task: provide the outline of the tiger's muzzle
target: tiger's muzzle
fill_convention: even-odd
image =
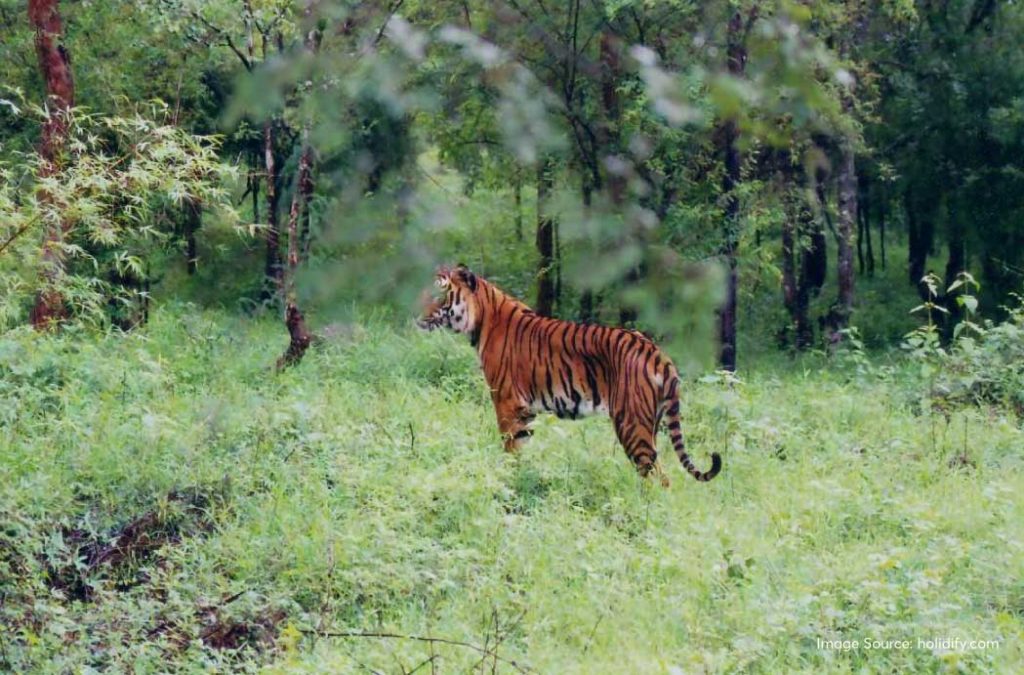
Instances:
[[[450,313],[446,310],[443,309],[419,318],[415,322],[417,327],[421,330],[429,332],[443,327],[450,326]]]

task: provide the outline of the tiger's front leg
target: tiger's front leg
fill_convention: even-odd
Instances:
[[[498,422],[499,430],[502,435],[505,451],[514,452],[518,450],[532,434],[529,425],[533,420],[534,416],[527,407],[517,400],[510,397],[501,397],[494,393],[493,398]]]

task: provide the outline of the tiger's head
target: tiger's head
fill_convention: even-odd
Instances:
[[[471,333],[476,329],[480,302],[477,296],[479,281],[475,274],[462,264],[452,268],[444,266],[438,269],[435,279],[436,291],[427,297],[422,315],[416,322],[420,329],[430,331],[439,328],[449,328],[460,333]]]

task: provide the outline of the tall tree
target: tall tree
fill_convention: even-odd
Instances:
[[[858,182],[856,166],[854,141],[849,134],[843,134],[839,141],[836,175],[837,193],[837,272],[838,294],[830,322],[836,332],[831,339],[838,339],[838,331],[847,326],[853,309],[855,272],[853,261],[853,252],[854,240],[858,219]],[[852,91],[844,91],[841,95],[842,112],[848,116],[853,116],[854,100]],[[849,53],[849,42],[845,38],[841,40],[840,57],[847,57]]]
[[[854,278],[853,247],[857,215],[857,183],[854,152],[852,142],[844,139],[840,144],[839,161],[836,173],[838,194],[837,207],[837,234],[838,238],[837,267],[838,294],[835,309],[835,329],[841,329],[847,325],[852,311],[854,296]]]
[[[808,313],[811,294],[818,276],[815,264],[815,230],[820,230],[820,224],[816,226],[813,213],[807,201],[808,193],[805,177],[802,181],[795,176],[797,169],[788,153],[782,153],[778,174],[779,178],[777,188],[781,196],[783,208],[782,235],[782,279],[783,301],[791,320],[787,328],[792,329],[794,347],[799,350],[810,348],[813,338],[813,328]],[[788,343],[789,329],[782,334]],[[801,170],[801,177],[806,174]]]
[[[57,171],[67,132],[67,115],[74,102],[74,87],[69,54],[63,43],[63,28],[58,0],[28,0],[28,16],[35,33],[35,46],[39,68],[45,84],[47,116],[42,126],[41,153],[45,163],[40,177],[45,178]],[[62,249],[65,224],[61,219],[46,224],[42,254],[43,259],[41,288],[32,311],[31,320],[36,329],[47,329],[65,317],[66,311],[59,285],[64,266]],[[45,201],[53,198],[44,190],[39,197]]]
[[[719,366],[731,372],[736,370],[737,304],[737,291],[738,281],[737,258],[739,239],[739,224],[740,207],[738,189],[741,178],[741,159],[738,145],[739,127],[734,116],[730,116],[722,123],[721,140],[725,168],[722,185],[725,201],[724,243],[721,251],[726,263],[726,290],[725,299],[719,311]],[[747,59],[746,34],[756,15],[756,9],[751,9],[747,22],[739,10],[733,11],[727,25],[727,67],[729,75],[737,79],[743,76]]]
[[[302,358],[313,340],[313,335],[307,328],[304,315],[298,305],[296,278],[303,245],[298,228],[300,217],[304,212],[308,217],[313,191],[313,149],[310,143],[310,122],[307,118],[302,127],[300,153],[289,217],[287,234],[288,238],[287,267],[282,271],[285,306],[285,323],[290,339],[288,348],[277,364],[278,369],[297,364]],[[304,50],[311,59],[319,50],[321,36],[313,14],[314,0],[307,0],[304,12],[306,31],[304,39]]]
[[[556,289],[554,275],[555,260],[554,255],[554,221],[550,211],[550,200],[554,182],[552,172],[553,168],[551,160],[545,158],[539,162],[537,170],[537,218],[536,245],[539,256],[537,275],[537,297],[535,311],[544,316],[552,316],[556,299]]]

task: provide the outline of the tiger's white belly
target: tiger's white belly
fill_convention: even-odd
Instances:
[[[563,396],[557,396],[553,399],[531,401],[528,407],[532,414],[551,413],[561,418],[577,419],[594,415],[608,415],[608,408],[604,401],[596,407],[591,399],[581,399],[578,404],[571,399]]]

